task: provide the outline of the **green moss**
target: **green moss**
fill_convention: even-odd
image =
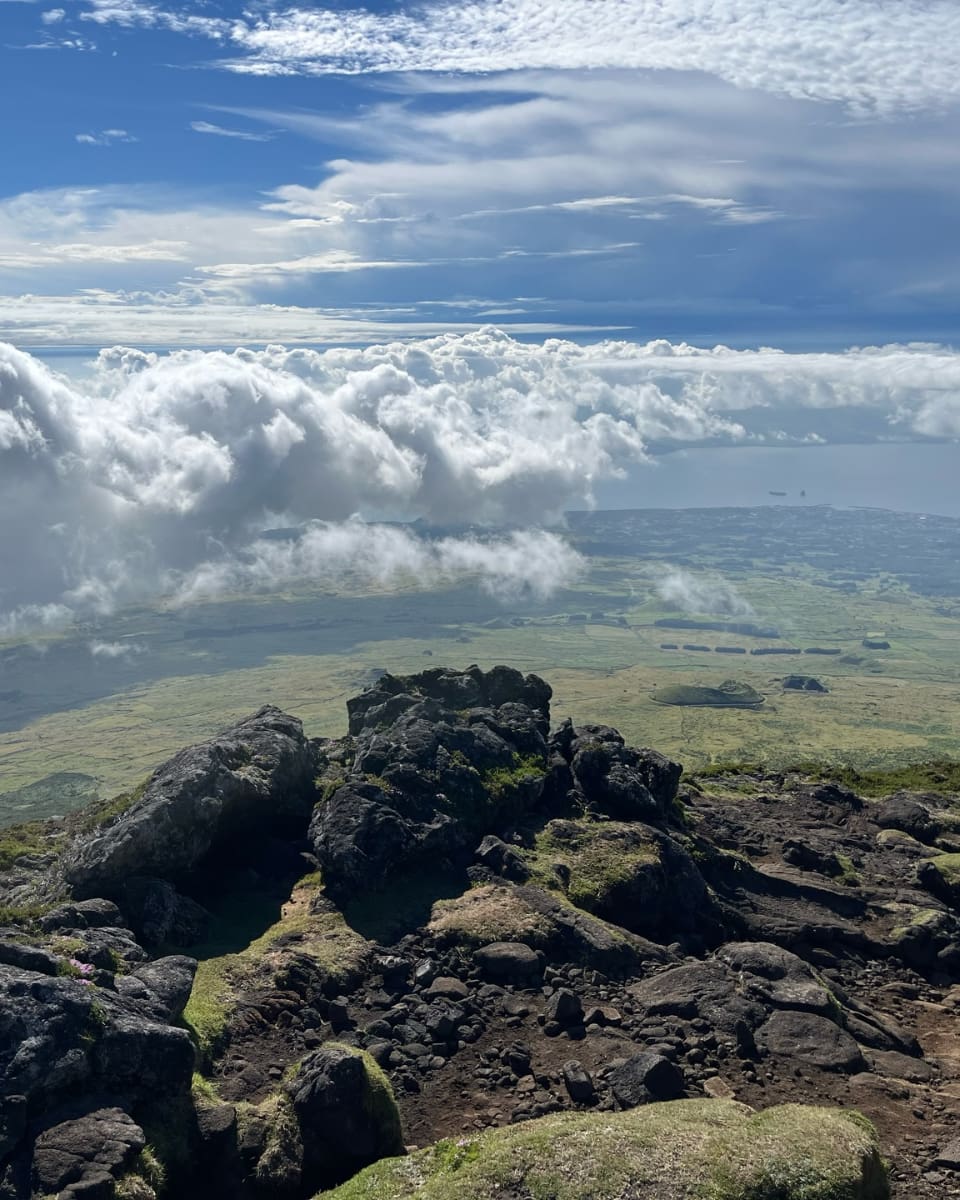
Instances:
[[[215,1106],[221,1102],[219,1094],[213,1081],[198,1072],[193,1073],[191,1085],[191,1093],[195,1102],[199,1105]]]
[[[83,810],[81,819],[78,824],[78,832],[90,832],[111,822],[127,811],[142,798],[153,775],[146,777],[134,788],[119,794],[108,800],[97,803]]]
[[[534,853],[528,857],[534,882],[563,892],[574,905],[589,911],[601,910],[610,904],[618,889],[632,885],[641,869],[660,862],[656,844],[644,840],[630,823],[579,820],[574,822],[549,823],[536,838]]]
[[[841,873],[837,878],[840,883],[847,887],[860,887],[862,881],[851,859],[847,855],[837,854],[836,856],[841,868]]]
[[[620,1113],[585,1115],[563,1114],[455,1140],[448,1139],[407,1158],[380,1161],[326,1195],[328,1200],[578,1200],[620,1200],[625,1196],[686,1196],[693,1200],[886,1200],[889,1193],[873,1130],[858,1115],[788,1104],[759,1114],[733,1101],[691,1100],[652,1105]]]
[[[541,778],[545,773],[545,763],[542,757],[535,755],[523,756],[514,752],[512,765],[508,767],[498,767],[489,769],[480,775],[484,785],[495,800],[507,799],[527,778]]]
[[[31,929],[44,914],[49,911],[53,905],[37,902],[12,905],[0,905],[0,925],[13,925]]]
[[[953,886],[960,885],[960,853],[949,853],[938,855],[929,860],[939,873],[946,884]]]
[[[315,781],[315,786],[317,793],[317,799],[316,803],[319,805],[326,804],[337,790],[345,783],[345,778],[341,776],[330,778],[318,777]]]
[[[389,1079],[371,1055],[354,1047],[344,1046],[349,1052],[362,1058],[366,1074],[367,1086],[363,1101],[364,1110],[378,1131],[381,1144],[402,1147],[403,1142],[400,1115]]]
[[[232,1009],[231,1001],[233,994],[229,973],[230,962],[228,956],[220,959],[210,959],[199,962],[190,997],[184,1010],[182,1020],[193,1036],[203,1061],[210,1062],[222,1047]]]
[[[442,942],[456,945],[481,946],[500,941],[520,941],[532,946],[546,947],[554,931],[548,918],[531,907],[513,887],[495,883],[471,888],[458,897],[436,902],[432,908],[428,929],[433,936]]]
[[[9,869],[19,857],[49,853],[51,847],[48,826],[42,822],[30,822],[6,828],[0,832],[0,871]]]

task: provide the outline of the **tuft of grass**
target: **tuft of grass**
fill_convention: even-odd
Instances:
[[[535,947],[546,947],[554,931],[549,920],[527,904],[516,890],[510,886],[489,884],[469,889],[458,897],[436,902],[433,906],[428,927],[430,933],[441,941],[480,947],[498,941],[519,941]]]
[[[87,833],[107,825],[127,811],[143,797],[152,777],[150,774],[133,788],[122,792],[107,800],[95,803],[82,811],[82,815],[78,825],[78,832]]]
[[[0,831],[0,871],[6,870],[13,866],[16,860],[22,856],[29,856],[49,853],[51,849],[49,827],[42,821],[25,823],[9,827]]]

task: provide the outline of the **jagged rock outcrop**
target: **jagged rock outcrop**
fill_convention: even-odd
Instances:
[[[184,881],[211,852],[307,818],[313,803],[314,758],[300,721],[269,705],[212,740],[182,751],[154,772],[141,795],[117,820],[81,839],[65,856],[62,873],[76,898],[101,897],[119,899],[125,887],[137,877],[153,877],[175,884]]]
[[[334,770],[311,822],[310,836],[330,893],[344,899],[382,886],[392,876],[424,862],[436,863],[473,849],[485,835],[506,832],[539,806],[546,790],[550,687],[539,678],[502,667],[486,673],[473,666],[462,672],[439,669],[402,679],[387,675],[348,706],[351,733],[355,738],[353,761],[344,773]]]
[[[592,1149],[610,1135],[657,1200],[665,1171],[630,1158],[632,1138],[668,1155],[679,1187],[712,1185],[706,1145],[728,1160],[755,1138],[764,1155],[741,1157],[724,1197],[755,1196],[785,1177],[783,1200],[795,1200],[790,1164],[829,1144],[816,1169],[858,1200],[886,1196],[870,1131],[838,1114],[797,1108],[755,1116],[730,1097],[764,1109],[793,1096],[866,1110],[890,1143],[899,1200],[939,1200],[960,1125],[952,1114],[960,1078],[952,1025],[960,994],[960,859],[951,802],[932,795],[896,795],[877,805],[838,785],[775,774],[681,784],[681,767],[601,726],[565,722],[550,733],[550,687],[536,676],[474,667],[383,678],[349,704],[350,734],[308,742],[295,719],[268,708],[160,768],[135,802],[94,831],[67,820],[56,843],[68,849],[18,865],[0,899],[43,903],[0,927],[0,1200],[25,1200],[39,1189],[150,1200],[159,1185],[140,1146],[170,1122],[177,1136],[161,1143],[168,1193],[193,1200],[302,1200],[381,1156],[400,1153],[406,1140],[440,1148],[371,1169],[357,1183],[370,1198],[445,1195],[433,1166],[456,1167],[458,1194],[518,1196],[546,1187],[540,1166],[563,1151],[568,1130]],[[205,937],[206,905],[219,916],[195,959],[167,951]],[[510,1177],[495,1173],[501,1152],[520,1165]],[[592,1176],[583,1186],[600,1198],[607,1181]]]

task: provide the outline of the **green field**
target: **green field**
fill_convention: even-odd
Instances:
[[[679,613],[659,599],[654,586],[664,570],[654,562],[625,557],[594,557],[581,584],[541,605],[499,603],[468,584],[436,592],[403,591],[370,595],[310,591],[218,602],[183,611],[141,609],[119,615],[95,631],[100,641],[132,641],[146,648],[120,661],[101,662],[89,656],[89,630],[49,640],[42,654],[25,642],[0,644],[0,695],[20,697],[0,713],[0,823],[71,808],[85,792],[79,781],[18,795],[16,790],[59,771],[92,776],[103,796],[132,785],[175,750],[212,733],[263,704],[276,704],[302,717],[310,735],[339,735],[346,731],[345,701],[383,670],[407,674],[431,665],[508,664],[544,675],[555,689],[554,717],[615,725],[632,741],[655,747],[693,769],[718,760],[745,759],[780,765],[800,760],[874,768],[935,759],[960,759],[960,623],[942,597],[921,596],[887,573],[842,591],[831,587],[831,573],[802,562],[771,567],[759,561],[724,571],[763,623],[778,626],[783,646],[840,648],[840,656],[717,654],[717,645],[759,647],[776,644],[731,633],[697,634],[711,652],[660,649],[666,631],[653,622]],[[668,688],[715,688],[734,677],[765,697],[758,709],[677,707],[654,702],[654,694]],[[781,679],[795,671],[815,675],[830,687],[828,695],[782,690]],[[865,636],[882,631],[891,649],[873,652],[862,647]]]

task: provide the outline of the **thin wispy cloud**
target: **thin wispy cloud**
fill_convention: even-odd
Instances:
[[[273,140],[274,134],[266,132],[260,133],[226,128],[216,124],[204,121],[192,121],[189,128],[195,133],[204,134],[251,142],[267,142]]]
[[[93,133],[85,132],[75,134],[75,140],[78,144],[97,146],[110,146],[123,143],[136,143],[139,139],[125,130],[117,128],[112,128]]]

